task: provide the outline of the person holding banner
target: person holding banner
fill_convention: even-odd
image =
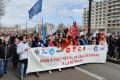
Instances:
[[[88,45],[89,44],[87,39],[85,35],[82,35],[79,41],[79,45]]]
[[[39,35],[38,43],[38,47],[43,47],[44,45],[44,41],[42,39],[42,35]]]
[[[30,47],[29,46],[27,42],[26,41],[25,36],[20,36],[19,38],[20,42],[17,46],[17,53],[19,56],[19,60],[20,64],[19,68],[20,66],[19,72],[20,70],[19,74],[20,72],[20,80],[23,80],[23,78],[26,74],[27,67],[28,61],[28,51]]]

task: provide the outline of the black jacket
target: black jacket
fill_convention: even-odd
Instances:
[[[12,44],[11,47],[11,53],[14,60],[18,60],[19,58],[18,54],[17,53],[17,45],[16,44]]]
[[[0,43],[0,59],[4,59],[5,60],[9,59],[12,55],[12,50],[11,45],[7,45]]]

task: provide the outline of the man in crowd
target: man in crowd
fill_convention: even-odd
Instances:
[[[25,36],[20,36],[19,40],[20,40],[19,44],[17,46],[17,53],[19,56],[20,68],[19,72],[20,70],[20,80],[23,80],[23,78],[26,74],[27,67],[28,61],[28,51],[30,47],[29,46],[27,42],[26,41]]]
[[[119,61],[120,59],[120,36],[117,41],[117,50],[119,54]]]
[[[116,46],[114,36],[110,36],[108,39],[108,51],[110,58],[115,58],[115,48]]]
[[[18,38],[14,38],[13,42],[14,40],[14,43],[12,45],[12,53],[13,57],[12,55],[13,59],[13,69],[16,69],[19,61],[19,57],[17,53],[17,46],[19,42],[19,39]]]
[[[2,78],[4,74],[7,74],[7,67],[8,61],[12,55],[11,50],[12,52],[11,45],[9,43],[9,39],[6,37],[8,36],[6,36],[3,41],[5,42],[1,43],[0,44],[0,75]]]
[[[88,45],[89,44],[87,39],[85,35],[82,35],[79,41],[79,45]]]

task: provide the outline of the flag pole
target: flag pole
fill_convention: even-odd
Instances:
[[[39,46],[39,35],[41,34],[43,26],[43,17],[42,20],[42,26],[41,31],[39,27],[38,28],[38,48]]]
[[[43,28],[43,17],[42,19],[42,25],[41,32],[43,35],[43,30],[42,32]],[[42,35],[42,37],[43,37],[43,36]]]
[[[27,33],[27,20],[26,22],[26,35]]]

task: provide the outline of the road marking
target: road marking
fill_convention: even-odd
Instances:
[[[84,73],[93,77],[99,80],[104,80],[106,79],[102,77],[92,73],[88,71],[78,67],[75,67],[75,69],[80,71]]]

